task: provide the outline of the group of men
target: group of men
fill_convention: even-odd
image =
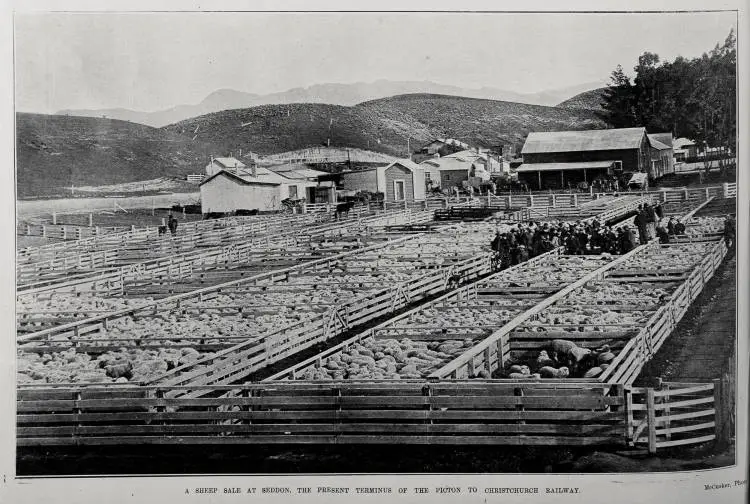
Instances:
[[[590,221],[570,223],[547,223],[531,222],[527,224],[521,224],[505,233],[497,232],[491,244],[501,268],[519,264],[531,258],[564,245],[567,254],[580,255],[608,253],[613,254],[623,254],[638,246],[634,230],[622,227],[616,230],[612,227],[603,225],[595,219]]]

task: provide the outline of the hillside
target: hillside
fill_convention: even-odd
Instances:
[[[564,88],[547,90],[535,93],[520,93],[492,87],[470,88],[442,84],[429,81],[391,81],[382,79],[370,83],[361,82],[345,84],[333,83],[323,83],[263,95],[230,89],[221,89],[214,91],[199,103],[178,105],[167,109],[155,111],[137,111],[119,108],[87,110],[62,110],[57,114],[127,120],[156,127],[161,127],[194,117],[224,110],[248,108],[257,106],[299,103],[316,103],[347,106],[352,106],[366,101],[410,93],[423,93],[517,102],[551,106],[568,97],[601,84],[597,83],[581,84]]]
[[[581,93],[570,98],[558,104],[557,107],[565,108],[586,109],[600,112],[604,110],[601,105],[603,101],[604,92],[607,90],[606,86]]]
[[[42,196],[69,195],[71,184],[76,186],[110,184],[152,179],[167,176],[178,176],[203,170],[208,156],[216,149],[200,141],[193,141],[188,137],[138,124],[108,119],[19,113],[16,117],[17,137],[17,194],[19,198]]]
[[[316,104],[271,105],[218,112],[190,119],[165,127],[166,131],[182,135],[197,134],[199,140],[220,146],[226,151],[251,151],[264,154],[325,145],[329,137],[332,147],[351,147],[372,150],[396,156],[406,156],[408,144],[412,150],[436,137],[447,136],[458,138],[478,146],[487,146],[512,143],[519,148],[529,131],[545,131],[567,129],[590,129],[605,126],[593,112],[499,101],[426,94],[410,94],[366,102],[352,107]]]
[[[573,110],[544,106],[502,101],[475,99],[438,95],[415,94],[399,96],[362,103],[357,107],[367,111],[387,122],[395,119],[399,125],[410,121],[425,128],[429,125],[430,135],[420,138],[426,140],[435,137],[446,136],[456,138],[475,146],[486,147],[501,144],[513,144],[519,149],[529,131],[547,131],[575,129],[593,129],[605,126],[594,113],[583,110]]]

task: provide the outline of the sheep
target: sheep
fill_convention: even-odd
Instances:
[[[598,367],[593,367],[588,370],[584,375],[583,377],[586,378],[594,378],[598,376],[603,372],[602,368],[597,366]]]
[[[537,363],[538,367],[543,367],[548,366],[553,367],[554,365],[554,361],[549,357],[548,353],[544,350],[541,350],[537,359]]]
[[[569,376],[569,369],[566,367],[562,367],[558,369],[548,366],[540,368],[539,373],[542,378],[565,378]]]

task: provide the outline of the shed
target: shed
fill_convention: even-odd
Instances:
[[[584,182],[590,182],[595,176],[614,177],[621,177],[628,173],[644,172],[653,177],[651,146],[644,127],[615,129],[548,132],[533,132],[529,134],[522,150],[523,164],[518,170],[520,180],[537,189],[558,189]],[[558,172],[555,176],[547,175],[554,171]]]
[[[318,182],[314,180],[290,178],[261,167],[253,167],[253,173],[244,173],[240,175],[224,170],[218,172],[201,183],[200,188],[202,209],[203,213],[216,212],[226,213],[242,210],[276,211],[282,208],[281,202],[287,198],[296,199],[306,197],[309,203],[315,202],[322,194],[329,195],[335,194],[334,189],[329,187],[318,190]]]
[[[410,160],[404,159],[393,162],[386,166],[360,170],[341,172],[341,182],[343,190],[358,191],[368,191],[374,193],[383,193],[385,202],[404,201],[420,201],[425,199],[425,172],[423,168]]]
[[[673,142],[671,133],[660,133],[658,134],[648,134],[652,154],[651,161],[651,175],[655,178],[674,173],[674,158],[672,144]]]

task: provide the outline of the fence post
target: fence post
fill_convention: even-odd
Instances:
[[[54,210],[52,213],[52,223],[53,225],[57,225],[57,218],[56,213]]]
[[[663,189],[662,188],[661,194],[662,192],[662,202],[665,203],[667,202],[667,191]]]
[[[654,393],[654,389],[650,387],[646,389],[647,395],[647,415],[648,437],[648,452],[653,455],[656,451],[656,421]]]
[[[578,195],[574,193],[573,195],[573,199],[574,207],[577,208],[578,208]]]
[[[729,184],[725,182],[722,185],[723,192],[723,196],[725,199],[729,197]]]
[[[683,191],[684,195],[684,200],[687,201],[688,201],[689,197],[688,193],[688,189],[686,187]]]
[[[713,380],[714,390],[715,427],[715,441],[718,447],[726,446],[729,440],[730,434],[729,424],[728,420],[729,412],[726,389],[728,385],[724,378]]]

